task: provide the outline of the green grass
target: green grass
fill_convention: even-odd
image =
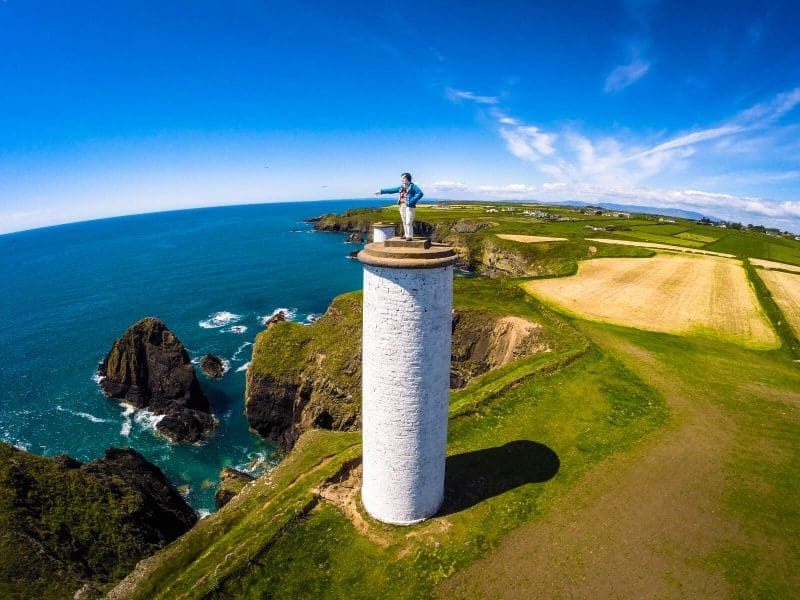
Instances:
[[[318,593],[327,598],[428,598],[437,584],[496,545],[507,532],[545,512],[556,496],[565,493],[591,466],[612,453],[627,449],[667,418],[663,400],[621,364],[595,350],[554,372],[537,375],[508,390],[493,402],[486,402],[477,389],[460,395],[459,404],[474,402],[478,410],[451,418],[448,451],[453,456],[527,439],[556,454],[560,466],[554,478],[539,482],[530,457],[510,455],[513,465],[502,465],[477,457],[455,473],[459,498],[477,502],[456,512],[410,528],[399,528],[373,523],[386,539],[386,545],[377,544],[360,535],[337,509],[324,505],[288,531],[263,554],[250,561],[248,569],[229,581],[219,597],[304,597]],[[481,478],[491,478],[494,472],[522,472],[530,468],[533,480],[492,496],[480,489]]]
[[[714,242],[720,238],[707,235],[703,235],[698,233],[686,232],[676,234],[676,237],[680,238],[699,242],[705,244]]]
[[[688,227],[686,225],[670,224],[654,224],[652,225],[635,227],[634,231],[651,234],[654,234],[668,236],[679,234],[686,231]]]
[[[758,258],[777,261],[796,265],[800,265],[800,242],[766,235],[761,233],[732,231],[730,234],[705,247],[709,250],[734,254],[740,257]]]
[[[641,347],[656,357],[661,370],[679,389],[688,391],[688,400],[701,406],[708,403],[720,411],[723,419],[717,426],[732,433],[734,438],[721,466],[725,473],[726,485],[720,510],[735,523],[736,532],[719,544],[703,561],[709,572],[722,574],[731,586],[733,598],[795,598],[800,596],[800,578],[797,574],[800,563],[800,450],[800,405],[790,399],[800,391],[800,369],[780,350],[759,352],[707,338],[695,337],[690,338],[645,332],[603,324],[581,323],[580,328],[594,339],[613,338]]]

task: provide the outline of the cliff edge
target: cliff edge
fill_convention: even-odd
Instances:
[[[261,435],[277,442],[283,452],[290,450],[301,434],[311,428],[345,431],[357,429],[361,426],[361,395],[362,293],[356,292],[337,297],[316,324],[310,326],[289,322],[276,322],[257,336],[246,380],[245,410],[250,426]],[[474,377],[524,356],[550,349],[542,335],[539,324],[516,316],[491,314],[483,310],[457,306],[453,313],[451,389],[465,387]]]

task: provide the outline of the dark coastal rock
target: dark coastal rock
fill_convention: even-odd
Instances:
[[[138,408],[145,408],[158,415],[164,415],[155,428],[159,433],[176,442],[197,442],[207,433],[216,427],[216,422],[211,414],[208,400],[202,391],[187,352],[178,339],[160,319],[148,317],[134,324],[116,341],[98,369],[101,378],[100,386],[107,397],[125,401]]]
[[[351,259],[357,259],[359,252],[360,251],[352,251],[348,253],[348,258]]]
[[[114,448],[106,450],[104,457],[85,464],[66,456],[50,458],[30,454],[5,443],[0,443],[0,514],[5,515],[0,521],[0,582],[5,598],[71,598],[77,590],[83,590],[84,597],[98,597],[96,592],[104,585],[121,579],[142,559],[152,554],[184,533],[197,522],[197,515],[159,469],[134,450]]]
[[[265,320],[264,323],[265,327],[269,327],[275,323],[280,322],[286,321],[286,313],[283,311],[278,311],[273,315]]]
[[[222,359],[212,354],[208,353],[201,358],[200,363],[201,370],[209,377],[216,379],[220,378],[224,375],[225,367]]]
[[[493,226],[490,222],[483,221],[459,220],[451,229],[451,233],[462,234],[471,234],[481,230]]]
[[[365,236],[359,231],[355,231],[357,232],[352,232],[348,235],[346,239],[346,243],[365,243]]]
[[[255,480],[255,478],[248,474],[238,470],[228,467],[224,467],[221,472],[220,477],[220,485],[215,495],[216,508],[219,509],[225,505],[244,488],[245,485]]]

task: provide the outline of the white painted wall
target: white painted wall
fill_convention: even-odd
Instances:
[[[362,500],[367,511],[381,521],[398,524],[410,524],[433,516],[443,502],[450,370],[453,266],[428,269],[411,269],[378,267],[364,264],[363,329],[363,471]]]
[[[373,225],[373,242],[382,242],[395,236],[395,227],[393,223],[389,225]]]

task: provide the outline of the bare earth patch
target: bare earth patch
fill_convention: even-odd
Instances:
[[[527,291],[582,317],[646,330],[682,334],[711,332],[745,345],[761,348],[774,348],[781,344],[763,312],[740,262],[717,257],[659,254],[652,258],[611,258],[581,262],[577,274],[570,277],[531,281],[522,285]]]
[[[625,240],[602,238],[586,238],[587,241],[610,244],[636,246],[657,249],[669,250],[687,253],[715,256],[730,258],[735,258],[736,255],[686,247],[652,242],[642,242]]]
[[[568,241],[567,238],[540,236],[522,235],[510,234],[497,234],[497,237],[502,239],[524,243],[554,242],[557,241]]]
[[[773,261],[765,260],[761,259],[751,258],[750,262],[754,265],[762,267],[765,269],[778,269],[800,273],[800,266],[784,263]]]
[[[774,299],[783,313],[795,333],[800,337],[800,274],[794,274],[776,271],[764,270],[757,272],[769,289]]]

